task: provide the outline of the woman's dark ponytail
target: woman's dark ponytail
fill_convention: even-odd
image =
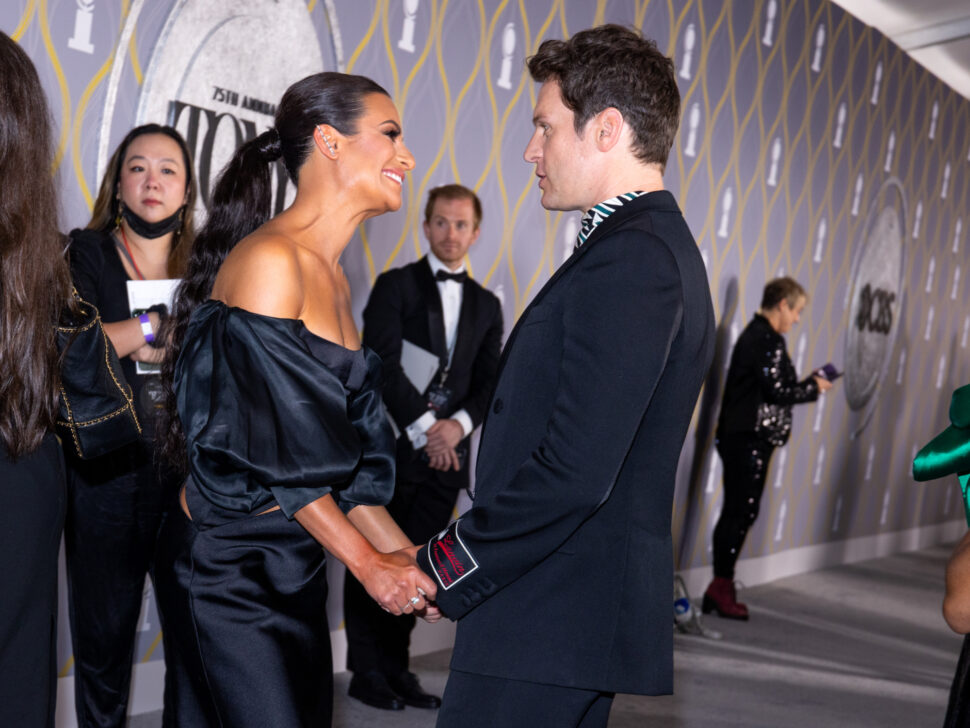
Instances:
[[[160,432],[165,433],[160,452],[160,469],[166,471],[171,469],[183,476],[187,471],[184,433],[178,417],[173,383],[175,367],[191,315],[198,306],[209,298],[219,268],[233,247],[269,219],[271,211],[271,162],[281,156],[279,135],[271,128],[241,146],[221,173],[211,197],[206,222],[193,243],[184,277],[175,292],[172,311],[162,335],[170,337],[161,371],[165,399]]]
[[[258,149],[264,160],[270,162],[278,160],[282,155],[282,148],[279,134],[275,127],[271,128],[257,137],[254,141],[259,143]]]

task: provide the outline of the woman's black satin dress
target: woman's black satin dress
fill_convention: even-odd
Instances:
[[[199,726],[252,727],[283,726],[322,728],[331,724],[332,670],[326,610],[325,551],[292,517],[297,510],[330,492],[345,513],[358,504],[382,505],[390,499],[394,482],[393,437],[381,404],[379,358],[368,350],[350,350],[311,334],[299,320],[266,317],[210,300],[194,313],[174,375],[179,412],[186,433],[190,473],[185,487],[191,520],[178,508],[167,515],[160,534],[154,579],[163,625],[167,669],[164,725],[185,728]]]

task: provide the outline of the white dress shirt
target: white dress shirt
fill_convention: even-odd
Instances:
[[[436,282],[442,306],[443,321],[445,332],[445,342],[450,364],[450,359],[453,355],[456,342],[463,295],[463,285],[457,281],[445,280]],[[427,444],[426,431],[437,421],[434,411],[429,409],[406,428],[406,433],[414,449],[419,449]],[[463,409],[452,414],[450,418],[455,420],[461,425],[464,437],[468,436],[474,428],[470,415]],[[433,277],[439,269],[448,272],[460,272],[464,270],[464,264],[452,271],[429,250],[427,256]]]

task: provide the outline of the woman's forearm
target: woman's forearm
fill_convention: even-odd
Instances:
[[[348,513],[348,518],[361,534],[380,552],[388,553],[412,546],[412,543],[383,506],[374,506],[358,505]]]
[[[413,557],[403,553],[380,553],[379,548],[392,548],[400,538],[387,524],[393,522],[383,509],[384,514],[363,512],[354,518],[362,521],[364,530],[371,531],[378,544],[373,545],[341,511],[331,495],[327,494],[298,510],[293,516],[319,543],[344,564],[375,601],[396,616],[412,609],[423,609],[425,605],[421,595],[426,594],[432,599],[436,592],[436,585],[417,565]]]
[[[368,563],[377,555],[377,550],[342,512],[337,505],[332,496],[328,494],[310,503],[297,511],[293,516],[324,548],[348,567],[354,575],[367,568]]]
[[[146,344],[146,340],[140,322],[136,317],[125,320],[103,324],[105,332],[119,357],[128,356]],[[158,315],[154,313],[148,313],[153,332],[158,332],[159,322]]]

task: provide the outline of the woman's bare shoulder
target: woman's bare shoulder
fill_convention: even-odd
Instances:
[[[304,304],[304,298],[299,253],[293,241],[285,236],[260,229],[240,241],[227,256],[220,269],[213,287],[212,298],[220,300],[230,306],[239,307],[259,314],[283,318],[299,318]]]

